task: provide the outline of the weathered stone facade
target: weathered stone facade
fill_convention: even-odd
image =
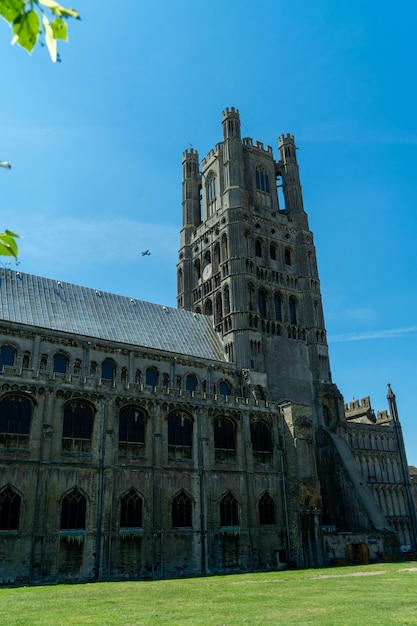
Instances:
[[[15,584],[174,577],[310,566],[398,557],[402,550],[416,550],[416,520],[394,393],[388,392],[389,411],[374,416],[368,399],[345,406],[337,387],[332,383],[314,244],[304,210],[293,136],[284,134],[278,141],[280,160],[275,162],[271,148],[240,137],[239,112],[233,108],[223,113],[223,141],[200,164],[196,150],[186,151],[183,160],[183,218],[178,267],[178,310],[6,270],[0,276],[0,583]]]

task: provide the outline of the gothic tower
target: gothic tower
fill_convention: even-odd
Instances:
[[[294,137],[288,133],[278,138],[279,161],[275,161],[272,148],[249,138],[241,138],[239,111],[233,107],[222,112],[223,139],[202,161],[200,172],[198,154],[194,149],[183,154],[183,220],[178,268],[178,307],[213,316],[214,327],[222,336],[229,361],[234,362],[238,370],[248,370],[261,395],[279,401],[288,400],[314,405],[325,395],[338,396],[331,377],[314,243],[303,204]],[[335,401],[329,412],[337,414]]]

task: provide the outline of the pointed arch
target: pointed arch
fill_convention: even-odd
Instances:
[[[276,506],[275,502],[268,492],[265,492],[261,497],[258,502],[259,521],[260,525],[272,525],[276,524]]]
[[[184,490],[181,490],[179,494],[175,496],[172,502],[172,526],[175,528],[192,528],[192,501],[190,497],[186,494]]]
[[[222,498],[219,505],[220,511],[220,524],[222,527],[237,526],[239,525],[239,509],[237,500],[229,490]]]
[[[132,487],[126,492],[122,496],[120,500],[120,528],[143,528],[143,499],[135,488]]]
[[[76,487],[62,497],[61,504],[60,529],[63,530],[85,530],[86,526],[86,520],[87,502],[86,498],[80,490]]]
[[[21,506],[21,497],[17,491],[9,485],[8,485],[0,491],[0,530],[5,531],[15,531],[19,530]]]

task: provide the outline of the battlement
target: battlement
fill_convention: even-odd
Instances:
[[[263,142],[257,141],[256,140],[256,144],[254,144],[253,139],[248,137],[246,137],[242,139],[243,145],[247,147],[254,147],[259,150],[266,152],[269,155],[273,155],[273,151],[271,146],[266,146],[265,148]]]
[[[223,121],[228,118],[233,117],[239,119],[239,110],[236,108],[234,107],[229,108],[231,109],[227,108],[222,112],[222,121]]]
[[[284,145],[285,144],[295,144],[295,140],[294,135],[290,134],[292,133],[286,133],[288,134],[283,134],[278,137],[278,146],[280,147]]]
[[[210,160],[216,156],[217,156],[223,152],[223,142],[218,142],[215,147],[211,150],[209,152],[206,157],[205,156],[202,160],[202,166],[204,167]]]
[[[360,410],[364,410],[365,411],[371,407],[370,397],[366,396],[367,397],[363,397],[361,400],[355,399],[354,399],[350,402],[344,404],[345,412],[346,413],[351,412],[355,412]]]
[[[198,151],[191,147],[191,148],[188,149],[188,147],[183,153],[183,161],[188,160],[197,160],[197,162],[199,158]]]

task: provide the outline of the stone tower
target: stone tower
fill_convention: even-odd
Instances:
[[[319,397],[339,397],[331,378],[314,242],[304,210],[294,137],[288,133],[278,138],[279,161],[274,160],[272,148],[249,138],[241,138],[239,111],[233,107],[222,112],[223,140],[203,159],[200,172],[198,153],[192,149],[183,153],[183,219],[178,268],[178,307],[213,316],[215,328],[222,336],[229,361],[234,362],[238,370],[247,372],[260,395],[279,402],[289,399],[293,401],[317,406]],[[337,402],[327,400],[323,403],[330,406],[325,416],[316,414],[316,420],[329,419],[328,413],[343,413]]]

